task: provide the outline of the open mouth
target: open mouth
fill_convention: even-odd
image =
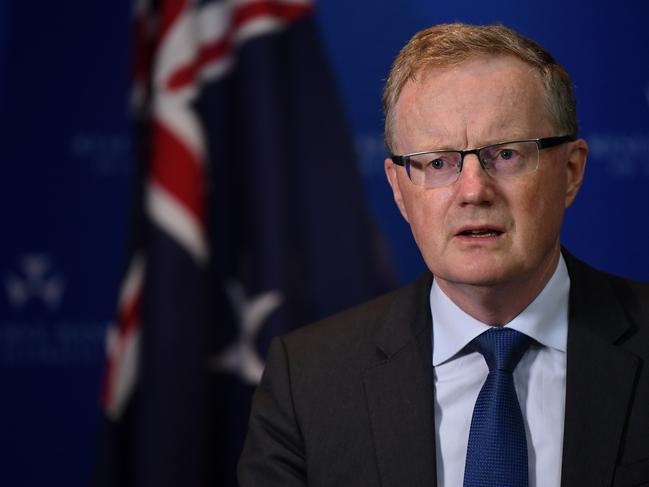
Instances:
[[[478,238],[482,238],[497,237],[503,233],[502,231],[494,229],[470,229],[462,231],[457,235],[465,237]]]

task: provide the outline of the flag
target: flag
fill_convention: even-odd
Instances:
[[[139,190],[135,197],[132,251],[120,292],[116,324],[110,329],[103,401],[106,420],[95,474],[95,485],[132,486],[235,485],[234,471],[245,433],[252,392],[263,371],[264,357],[271,338],[386,291],[393,284],[386,251],[366,209],[351,140],[318,34],[310,0],[234,0],[209,1],[163,0],[137,3],[136,24],[134,103],[138,121]]]

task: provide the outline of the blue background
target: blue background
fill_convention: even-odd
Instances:
[[[4,231],[0,246],[0,384],[4,387],[0,407],[0,468],[3,485],[87,485],[96,441],[104,332],[113,315],[124,257],[132,180],[128,118],[131,7],[129,2],[92,2],[73,0],[61,2],[6,0],[0,3],[0,159],[5,177],[0,178]],[[578,256],[597,267],[640,280],[649,280],[649,258],[646,254],[649,231],[649,122],[648,3],[627,0],[582,2],[573,0],[527,3],[511,1],[457,1],[453,2],[365,0],[331,0],[318,3],[321,30],[354,134],[368,202],[391,247],[401,283],[413,277],[424,268],[409,231],[395,207],[383,173],[382,118],[380,100],[383,80],[398,49],[418,30],[435,23],[457,20],[478,23],[502,22],[541,42],[565,65],[575,81],[581,134],[592,145],[585,183],[564,224],[563,242]],[[16,283],[28,292],[25,301],[11,296],[10,290]]]

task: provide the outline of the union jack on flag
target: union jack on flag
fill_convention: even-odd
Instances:
[[[143,1],[136,2],[133,99],[138,167],[131,254],[119,295],[117,318],[108,335],[103,404],[107,419],[99,451],[94,484],[118,486],[235,485],[234,470],[245,432],[251,394],[263,371],[263,358],[272,337],[385,291],[393,284],[383,247],[365,208],[351,140],[317,32],[310,0]]]

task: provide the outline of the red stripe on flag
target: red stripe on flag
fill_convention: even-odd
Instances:
[[[179,200],[199,221],[203,222],[204,211],[203,194],[203,177],[200,163],[179,137],[158,121],[154,119],[153,128],[151,170],[151,178]]]
[[[164,0],[160,19],[160,40],[162,41],[172,26],[177,20],[177,18],[181,15],[182,11],[188,7],[188,0]]]
[[[242,24],[256,17],[263,16],[273,17],[288,22],[293,22],[310,13],[313,9],[312,4],[297,4],[285,3],[274,1],[261,1],[247,4],[246,4],[235,10],[233,22],[235,27],[239,27]]]
[[[236,9],[233,15],[232,24],[224,36],[214,42],[202,45],[199,50],[196,57],[188,64],[175,71],[170,77],[166,85],[169,90],[179,89],[194,83],[197,74],[204,65],[226,57],[232,49],[232,39],[236,30],[246,23],[261,17],[268,17],[281,20],[288,23],[296,21],[312,12],[313,8],[310,4],[306,5],[286,4],[273,1],[262,1],[244,5]]]
[[[116,366],[120,363],[125,346],[129,336],[133,334],[140,325],[141,308],[142,298],[142,287],[139,287],[129,301],[123,305],[118,314],[116,327],[117,329],[117,343],[114,344],[114,349],[108,352],[107,363],[102,385],[101,401],[104,408],[107,409],[113,401],[114,382],[117,378],[116,373]]]
[[[127,303],[124,306],[120,311],[118,318],[118,327],[120,334],[125,335],[132,332],[139,325],[141,312],[142,293],[142,289],[140,286],[136,291],[131,300]]]
[[[106,360],[105,369],[101,387],[101,395],[100,399],[103,410],[108,410],[113,400],[113,385],[115,378],[115,373],[117,358],[109,355]]]
[[[226,56],[231,50],[231,35],[229,31],[226,36],[212,43],[201,46],[196,58],[189,64],[182,67],[174,72],[170,77],[166,85],[167,89],[172,90],[176,90],[184,87],[193,84],[197,73],[202,67],[209,62],[216,61]]]

